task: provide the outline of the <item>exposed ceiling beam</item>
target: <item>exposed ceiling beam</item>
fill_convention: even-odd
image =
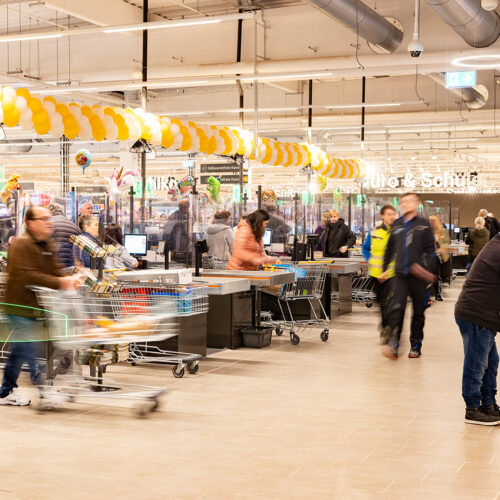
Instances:
[[[81,19],[100,26],[137,23],[142,21],[142,9],[127,3],[121,0],[107,0],[104,2],[101,0],[45,0],[46,7]]]

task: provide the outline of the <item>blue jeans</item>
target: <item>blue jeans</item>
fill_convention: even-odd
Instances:
[[[17,381],[23,365],[26,361],[29,367],[32,383],[36,385],[42,383],[43,377],[43,369],[38,365],[36,356],[38,352],[39,342],[25,341],[21,340],[36,339],[37,320],[32,318],[12,315],[7,315],[12,330],[11,337],[10,350],[9,356],[5,364],[3,380],[0,389],[0,398],[7,396],[15,388],[17,388]]]
[[[497,384],[496,380],[499,362],[499,357],[495,340],[496,332],[485,327],[456,318],[455,318],[463,339],[464,349],[464,358],[462,384],[462,394],[467,408],[476,408],[481,405],[490,406],[495,403],[495,397],[497,390]]]

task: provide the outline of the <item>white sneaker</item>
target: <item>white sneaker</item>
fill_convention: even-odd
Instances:
[[[0,398],[0,405],[26,406],[30,404],[31,400],[22,396],[17,390],[13,390],[12,392],[3,398]]]

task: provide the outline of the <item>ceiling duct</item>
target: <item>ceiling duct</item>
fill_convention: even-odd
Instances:
[[[361,0],[309,0],[311,4],[346,27],[366,40],[373,45],[388,53],[395,51],[401,43],[403,38],[403,31],[363,3]]]
[[[433,73],[428,75],[428,76],[454,94],[460,97],[467,106],[472,109],[481,109],[486,103],[489,96],[488,90],[482,85],[477,85],[473,87],[461,88],[446,88],[446,78],[445,73]]]
[[[481,6],[481,0],[426,0],[427,5],[433,8],[447,24],[471,46],[477,48],[487,47],[493,44],[500,36],[500,19],[496,12],[484,10]]]

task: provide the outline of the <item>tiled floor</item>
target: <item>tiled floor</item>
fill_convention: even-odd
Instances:
[[[109,371],[115,378],[168,387],[159,411],[146,420],[133,418],[127,406],[75,404],[60,412],[40,415],[30,408],[0,408],[0,437],[2,444],[0,471],[0,499],[162,499],[185,498],[221,499],[324,498],[357,498],[500,499],[500,429],[464,425],[460,387],[462,353],[461,340],[453,319],[453,307],[461,282],[457,281],[452,289],[445,288],[445,303],[434,304],[427,314],[426,338],[421,359],[411,360],[404,356],[396,363],[380,356],[376,332],[377,310],[356,306],[353,314],[336,319],[329,342],[321,343],[318,330],[306,333],[298,346],[291,346],[286,337],[274,337],[271,349],[218,352],[202,363],[199,375],[175,379],[167,368],[116,366]]]

